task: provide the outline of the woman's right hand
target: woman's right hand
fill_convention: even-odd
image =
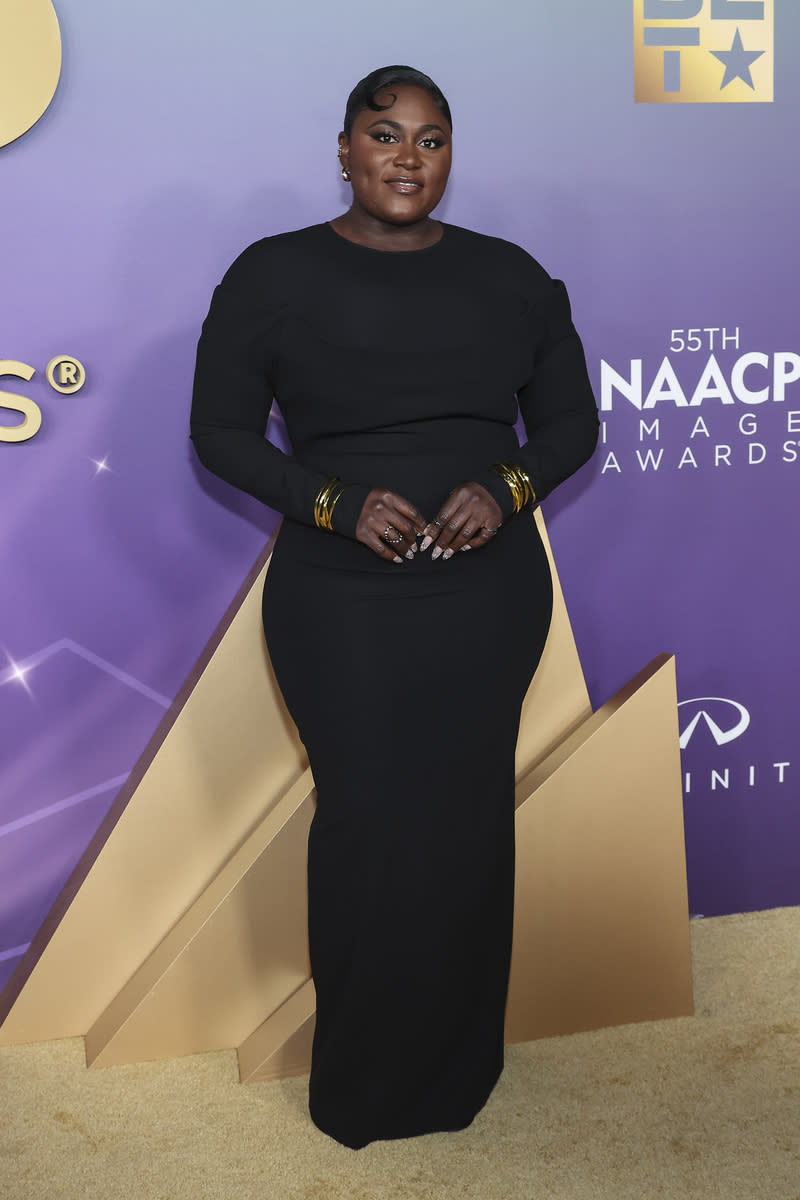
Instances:
[[[355,531],[356,538],[383,559],[400,563],[406,558],[412,559],[417,550],[416,535],[423,532],[428,523],[412,503],[398,494],[387,489],[375,488],[368,494],[361,511]]]

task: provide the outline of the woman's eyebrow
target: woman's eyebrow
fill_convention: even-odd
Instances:
[[[401,123],[384,118],[376,120],[366,128],[370,129],[378,125],[387,125],[401,132],[404,127]],[[417,132],[426,132],[434,129],[446,135],[446,130],[438,124],[431,123],[419,126]]]

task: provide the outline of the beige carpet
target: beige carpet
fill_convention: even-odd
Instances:
[[[305,1080],[240,1086],[234,1053],[227,1052],[137,1066],[85,1071],[80,1039],[0,1050],[0,1196],[5,1200],[285,1200],[423,1200],[455,1197],[479,1200],[681,1200],[686,1196],[706,1200],[800,1200],[800,908],[693,922],[697,1016],[693,1018],[639,1025],[510,1047],[505,1074],[485,1110],[467,1132],[376,1145],[356,1153],[340,1147],[315,1130],[305,1114]]]

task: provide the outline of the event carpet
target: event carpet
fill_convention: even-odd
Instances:
[[[436,1200],[453,1197],[481,1200],[630,1200],[701,1198],[705,1200],[800,1200],[800,907],[698,921],[692,924],[697,1016],[540,1041],[508,1048],[507,1069],[490,1102],[471,1128],[462,1133],[373,1145],[359,1152],[343,1149],[315,1130],[305,1114],[305,1079],[241,1086],[233,1051],[135,1066],[85,1071],[81,1039],[0,1049],[0,1195],[6,1200],[290,1200]]]

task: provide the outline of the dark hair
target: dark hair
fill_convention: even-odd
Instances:
[[[376,69],[355,85],[348,98],[343,126],[345,135],[350,138],[353,121],[357,114],[365,108],[378,112],[391,108],[397,97],[393,96],[390,104],[380,104],[376,102],[375,95],[393,85],[402,84],[418,87],[428,92],[445,117],[452,132],[452,119],[448,102],[439,88],[431,78],[419,70],[404,65],[394,65]]]

